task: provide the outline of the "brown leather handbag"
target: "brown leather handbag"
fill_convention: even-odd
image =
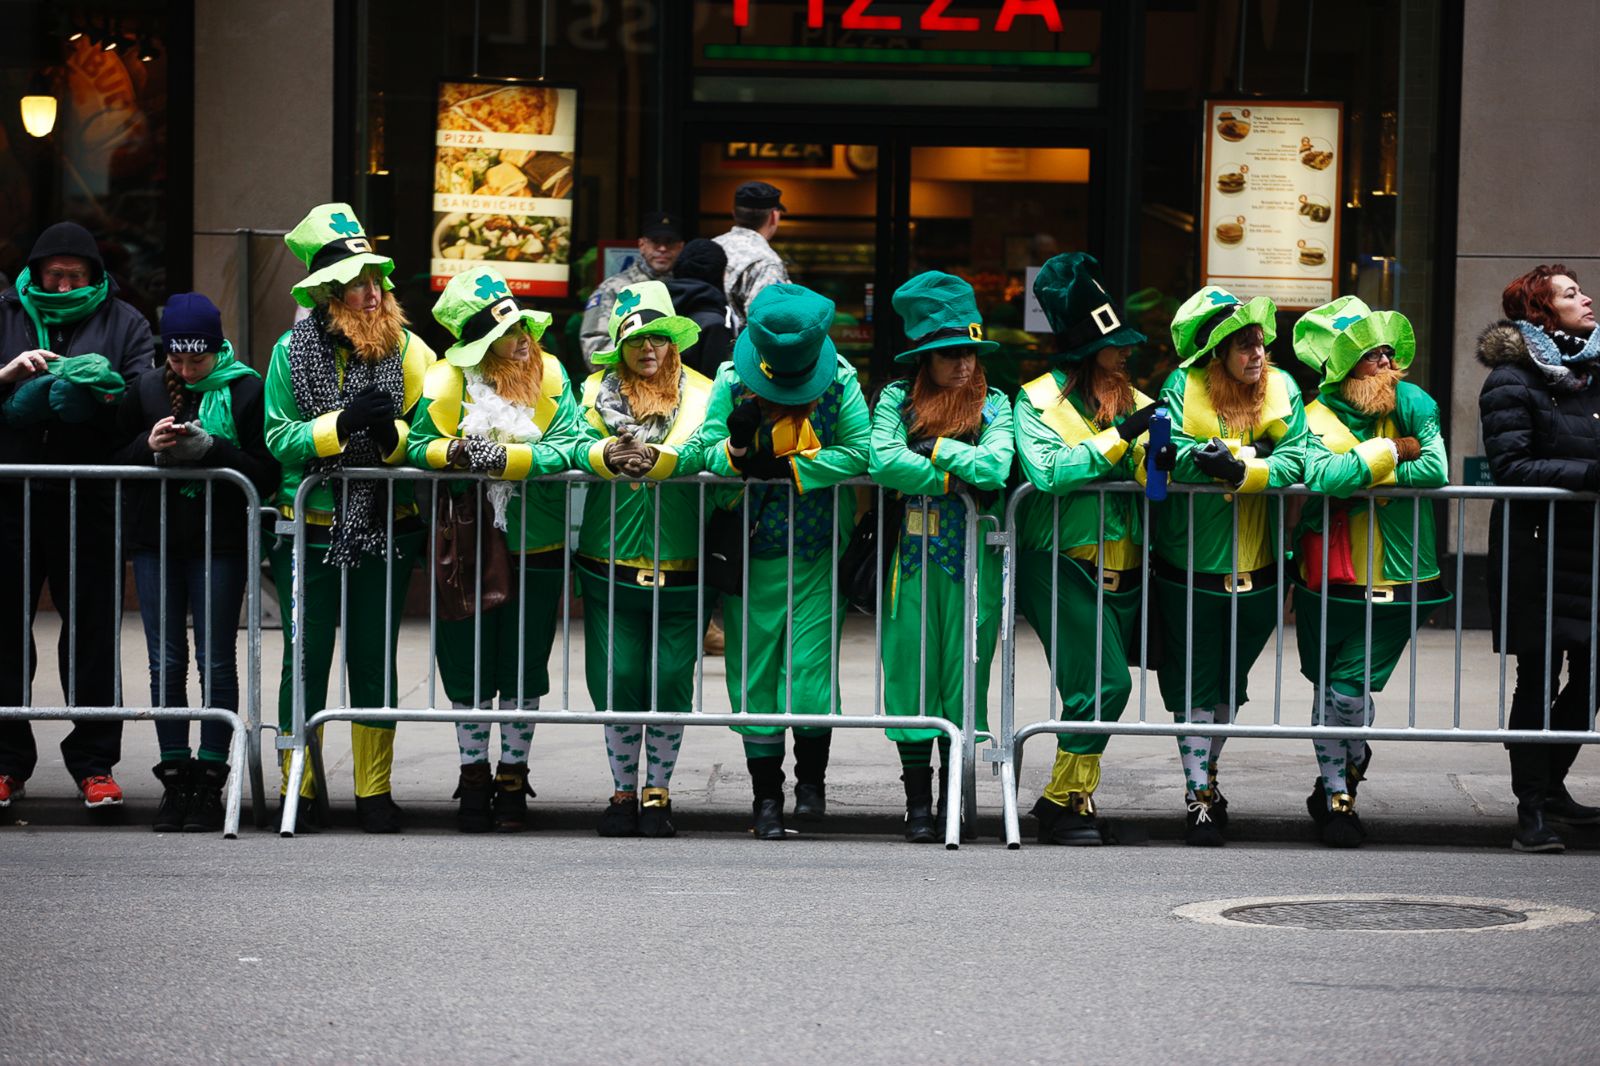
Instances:
[[[504,534],[494,526],[492,507],[484,497],[481,486],[475,485],[468,491],[458,495],[442,490],[437,506],[432,545],[435,563],[438,618],[445,621],[459,621],[500,606],[511,600],[510,559]],[[481,538],[481,601],[478,575],[480,534]]]

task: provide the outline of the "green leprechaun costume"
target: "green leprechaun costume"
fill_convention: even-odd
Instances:
[[[1296,357],[1320,374],[1319,399],[1305,407],[1309,430],[1304,479],[1307,486],[1327,496],[1307,502],[1296,538],[1298,553],[1294,599],[1301,673],[1316,687],[1312,722],[1340,726],[1371,725],[1375,714],[1369,693],[1382,690],[1413,635],[1412,602],[1420,625],[1450,596],[1439,581],[1433,508],[1406,497],[1345,501],[1352,493],[1380,486],[1435,487],[1448,484],[1448,463],[1435,401],[1422,389],[1400,379],[1415,355],[1416,343],[1411,323],[1397,311],[1374,312],[1351,295],[1306,313],[1293,328]],[[1354,795],[1372,753],[1364,740],[1314,740],[1319,776],[1306,805],[1328,845],[1358,846],[1365,836],[1354,810]],[[1367,642],[1369,600],[1371,620],[1370,655]]]
[[[1157,675],[1165,706],[1180,723],[1227,723],[1247,698],[1246,675],[1275,628],[1278,598],[1277,510],[1259,491],[1295,484],[1301,477],[1307,430],[1299,389],[1289,376],[1266,361],[1265,348],[1275,337],[1275,306],[1263,296],[1245,303],[1220,288],[1208,286],[1182,304],[1171,327],[1179,363],[1159,395],[1172,417],[1172,479],[1177,482],[1224,485],[1234,490],[1224,494],[1178,493],[1162,507],[1154,537],[1154,585],[1161,616],[1164,656]],[[1186,780],[1190,845],[1222,845],[1227,811],[1216,785],[1217,762],[1225,737],[1179,736],[1179,748]],[[1192,552],[1192,589],[1188,571]]]
[[[589,487],[583,512],[578,569],[583,597],[588,691],[597,709],[681,713],[693,710],[694,665],[703,627],[697,612],[698,553],[701,523],[700,490],[696,485],[663,483],[692,476],[704,469],[701,431],[711,391],[711,381],[681,363],[679,352],[697,341],[700,326],[676,313],[663,283],[645,280],[619,291],[608,325],[610,345],[590,357],[601,369],[587,379],[583,388],[581,434],[572,451],[572,466],[605,478],[610,484]],[[597,830],[604,836],[673,836],[669,788],[683,734],[682,726],[607,725],[604,736],[615,790]]]
[[[854,369],[840,357],[827,333],[834,317],[834,302],[802,286],[782,283],[766,287],[751,302],[747,327],[736,342],[733,359],[718,371],[703,431],[707,466],[713,473],[781,483],[748,485],[748,585],[745,596],[730,596],[724,608],[728,692],[734,712],[828,715],[838,710],[837,655],[844,601],[830,602],[837,555],[848,537],[854,494],[824,490],[866,471],[872,425]],[[739,725],[752,778],[756,835],[762,839],[783,839],[784,729]],[[831,730],[822,725],[795,729],[796,817],[813,821],[823,816]]]
[[[272,352],[265,384],[265,436],[283,474],[273,503],[291,519],[301,479],[312,473],[335,474],[348,467],[396,465],[405,461],[411,411],[421,396],[425,374],[436,358],[430,347],[407,329],[388,280],[394,262],[375,252],[348,204],[326,204],[313,209],[284,239],[310,273],[292,289],[295,299],[313,312],[279,338]],[[366,708],[387,706],[398,696],[394,651],[411,572],[423,538],[411,484],[402,480],[390,488],[376,481],[340,480],[316,485],[307,502],[302,604],[294,604],[294,552],[290,538],[279,538],[270,553],[274,579],[291,624],[303,625],[305,708],[308,717],[325,707],[343,579],[348,581],[348,615],[363,621],[345,633],[351,706]],[[364,830],[390,833],[400,828],[389,781],[393,757],[393,722],[352,724],[355,791]],[[294,655],[285,653],[279,700],[280,729],[292,730]],[[388,628],[376,622],[385,615],[386,585]],[[308,778],[302,792],[312,794]]]
[[[977,730],[987,730],[988,684],[1000,619],[1002,572],[995,551],[979,543],[974,681],[969,694],[964,665],[971,611],[966,599],[967,507],[956,493],[966,490],[984,513],[1000,518],[1014,450],[1010,405],[1000,391],[988,388],[978,357],[992,354],[1000,345],[985,339],[972,286],[958,277],[932,270],[912,278],[896,291],[892,301],[914,346],[894,359],[913,368],[911,377],[889,384],[879,396],[872,420],[869,474],[901,499],[899,530],[885,530],[894,539],[882,630],[885,708],[891,715],[931,715],[962,725],[966,700],[974,700]],[[951,757],[947,736],[929,729],[890,729],[886,735],[898,745],[907,802],[906,839],[930,843],[937,838],[932,791],[932,746],[937,736],[945,765]],[[960,408],[939,402],[946,390],[964,391]],[[940,384],[939,374],[959,376],[959,383]],[[945,421],[930,420],[936,410]]]
[[[521,307],[501,275],[488,266],[455,275],[436,301],[432,314],[457,340],[429,370],[413,418],[408,452],[412,463],[425,470],[464,470],[492,475],[492,483],[463,482],[449,488],[457,507],[477,507],[505,538],[511,554],[512,602],[460,620],[437,622],[437,655],[444,688],[454,708],[493,708],[535,710],[549,687],[548,664],[562,592],[566,505],[564,485],[546,483],[519,485],[526,478],[565,471],[579,434],[577,404],[560,361],[542,352],[537,341],[551,322],[550,314]],[[490,723],[459,722],[456,728],[461,767],[458,789],[460,829],[467,832],[520,829],[526,822],[528,759],[534,726],[501,723],[499,766],[491,779],[489,760]]]
[[[1022,612],[1048,648],[1062,702],[1061,721],[1119,721],[1132,689],[1126,653],[1135,637],[1143,576],[1141,498],[1132,491],[1097,493],[1092,488],[1108,483],[1143,483],[1148,427],[1155,403],[1129,383],[1124,367],[1127,348],[1146,342],[1143,334],[1121,322],[1099,277],[1098,262],[1086,253],[1073,253],[1049,259],[1035,279],[1034,292],[1057,338],[1056,368],[1024,385],[1016,400],[1015,434],[1023,474],[1036,490],[1018,505],[1021,558],[1016,584]],[[1051,782],[1035,806],[1040,841],[1089,847],[1103,842],[1092,798],[1100,780],[1100,760],[1109,739],[1107,734],[1061,733]],[[1101,635],[1098,665],[1093,655],[1097,627]],[[1052,608],[1058,629],[1051,634]]]

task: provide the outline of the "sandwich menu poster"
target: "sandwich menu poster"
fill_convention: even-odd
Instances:
[[[500,272],[516,295],[562,297],[568,293],[577,114],[576,89],[491,81],[453,82],[440,83],[437,110],[431,263],[432,289],[441,291],[453,275],[487,262]]]
[[[1206,106],[1201,272],[1204,284],[1222,286],[1245,300],[1264,294],[1285,310],[1308,310],[1331,300],[1338,293],[1339,197],[1342,156],[1342,105],[1338,103],[1257,100],[1211,101]]]

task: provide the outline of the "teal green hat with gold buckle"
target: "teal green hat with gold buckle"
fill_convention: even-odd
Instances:
[[[1062,363],[1079,363],[1107,347],[1125,348],[1145,343],[1148,339],[1142,332],[1122,322],[1100,278],[1098,261],[1088,253],[1075,252],[1054,256],[1041,267],[1033,282],[1033,292],[1058,340],[1056,360]]]
[[[980,355],[988,354],[1001,347],[997,342],[985,339],[984,330],[972,286],[962,278],[938,271],[928,271],[910,278],[892,296],[893,307],[903,320],[907,337],[914,343],[914,347],[893,357],[896,363],[915,363],[922,353],[946,348],[959,347],[970,348]]]
[[[523,308],[511,293],[505,279],[496,271],[486,266],[453,276],[432,309],[433,316],[458,341],[443,353],[450,364],[464,369],[479,364],[494,342],[519,323],[525,323],[531,339],[537,341],[552,321],[550,313]]]
[[[758,396],[780,405],[808,404],[822,395],[835,377],[839,360],[837,350],[828,333],[836,313],[833,301],[805,287],[787,282],[765,286],[750,303],[747,325],[735,344],[732,362],[741,382]]]
[[[368,265],[381,268],[383,289],[392,291],[393,285],[389,278],[394,268],[393,260],[374,251],[371,242],[351,207],[340,202],[316,206],[284,239],[288,248],[307,268],[309,275],[292,288],[293,297],[304,308],[316,307],[315,289],[352,282]]]
[[[662,282],[652,280],[632,284],[618,293],[609,322],[610,347],[591,356],[594,365],[609,365],[619,362],[622,343],[630,336],[657,335],[666,336],[681,351],[698,341],[700,326],[691,319],[677,315],[666,286]]]

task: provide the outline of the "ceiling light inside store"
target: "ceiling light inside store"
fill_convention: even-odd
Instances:
[[[52,132],[57,116],[57,99],[52,95],[31,94],[22,96],[20,100],[20,109],[22,122],[27,133],[36,138],[46,137]]]

